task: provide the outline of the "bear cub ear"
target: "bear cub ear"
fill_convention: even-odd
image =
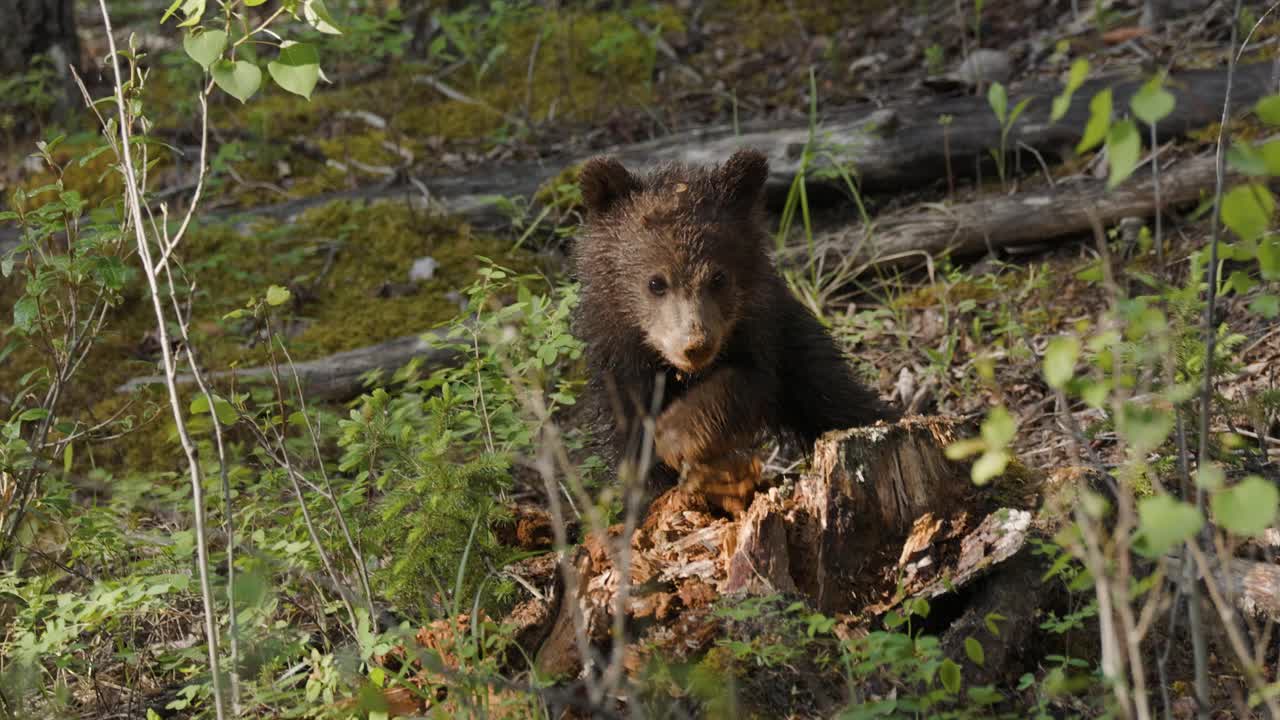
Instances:
[[[768,158],[756,149],[743,149],[734,153],[717,172],[717,183],[721,188],[723,204],[730,209],[745,213],[754,209],[761,196],[768,177]]]
[[[589,159],[579,171],[579,183],[586,208],[591,216],[605,213],[639,188],[639,182],[619,161],[611,157],[600,156]]]

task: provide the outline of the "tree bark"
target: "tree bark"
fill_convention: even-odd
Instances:
[[[33,56],[39,54],[49,54],[65,68],[68,63],[79,64],[79,45],[75,27],[73,0],[5,0],[0,6],[0,22],[6,30],[7,41],[0,45],[0,72],[7,74],[20,73],[27,69]]]
[[[69,71],[70,66],[80,67],[80,49],[75,23],[73,0],[3,0],[0,4],[0,25],[5,31],[5,42],[0,44],[0,75],[12,77],[33,69],[35,56],[42,55],[47,57],[59,79],[59,97],[55,112],[62,114],[68,112],[78,99]]]

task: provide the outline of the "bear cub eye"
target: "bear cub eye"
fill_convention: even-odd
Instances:
[[[668,288],[668,284],[664,278],[658,275],[654,275],[648,282],[649,291],[655,296],[661,297],[665,294]]]
[[[727,274],[722,270],[717,270],[710,279],[709,284],[710,289],[715,290],[719,290],[724,288],[727,282]]]

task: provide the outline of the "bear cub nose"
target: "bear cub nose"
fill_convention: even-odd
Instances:
[[[712,359],[715,348],[714,344],[709,341],[709,339],[704,336],[691,339],[684,348],[682,353],[689,365],[695,368],[700,368]]]

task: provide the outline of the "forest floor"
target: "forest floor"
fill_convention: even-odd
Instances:
[[[532,276],[543,293],[565,281],[565,251],[580,218],[568,191],[576,163],[596,153],[711,126],[799,127],[843,112],[912,107],[942,97],[983,94],[958,71],[973,48],[992,50],[990,72],[1017,102],[1022,87],[1064,80],[1073,60],[1088,59],[1092,76],[1225,68],[1232,49],[1231,3],[1192,3],[1150,31],[1140,29],[1141,3],[996,0],[984,3],[679,1],[607,9],[547,8],[515,2],[451,13],[443,26],[424,8],[390,1],[345,18],[344,35],[318,39],[325,78],[309,102],[269,85],[246,104],[217,93],[210,104],[210,167],[196,221],[183,247],[184,271],[199,280],[187,308],[203,363],[213,371],[266,365],[274,357],[267,331],[282,332],[294,362],[314,360],[458,322],[489,262]],[[1047,344],[1057,335],[1088,332],[1110,302],[1097,277],[1113,258],[1131,269],[1113,283],[1136,295],[1157,265],[1143,215],[1104,229],[981,254],[841,274],[840,268],[805,268],[793,280],[881,396],[912,412],[977,421],[995,404],[1008,408],[1019,429],[1011,447],[1023,467],[1046,476],[1090,458],[1117,466],[1128,452],[1106,410],[1076,403],[1068,411],[1041,375]],[[42,577],[39,593],[91,596],[90,587],[185,570],[181,552],[190,552],[183,457],[161,386],[117,393],[131,378],[155,374],[160,351],[145,285],[131,282],[61,401],[69,419],[98,428],[68,453],[58,488],[31,534],[27,576],[0,590],[33,606],[34,576]],[[174,699],[200,659],[198,597],[182,583],[179,601],[129,604],[135,636],[116,644],[98,636],[77,641],[64,681],[78,713],[118,718]],[[142,95],[159,149],[149,178],[153,197],[177,217],[197,180],[199,68],[184,55],[180,36],[155,2],[118,3],[117,40],[135,32],[149,68]],[[1214,387],[1229,408],[1212,432],[1240,431],[1260,448],[1256,470],[1275,479],[1280,449],[1274,399],[1280,391],[1280,334],[1274,321],[1251,309],[1264,290],[1242,286],[1218,304],[1231,371]],[[858,197],[871,219],[1092,182],[1106,177],[1106,157],[1068,152],[1048,163],[1028,161],[1002,179],[990,169]],[[95,206],[117,200],[122,190],[107,155],[72,163],[101,142],[86,120],[55,149],[64,184]],[[549,179],[535,195],[488,198],[492,213],[449,214],[432,211],[433,191],[461,177],[498,180],[533,169]],[[1214,231],[1211,186],[1200,200],[1165,212],[1163,261],[1177,284]],[[14,122],[0,162],[0,210],[11,209],[13,192],[51,183],[57,174],[28,158],[36,129]],[[296,591],[296,607],[275,607],[262,615],[324,637],[339,605],[316,587]],[[96,95],[105,94],[105,41],[95,6],[78,9],[87,81]],[[19,342],[0,360],[0,401],[21,407],[17,392],[46,350]],[[811,218],[818,234],[863,227],[863,216],[845,192],[816,197]],[[1158,156],[1166,167],[1215,152],[1221,127],[1208,123],[1160,146]],[[1254,31],[1241,63],[1270,61],[1280,46],[1280,19],[1257,21],[1268,8],[1251,2],[1242,28]],[[544,508],[549,503],[540,477],[517,460],[501,495]],[[271,329],[233,315],[272,285],[291,290]],[[356,477],[362,460],[336,432],[318,452],[338,472]],[[298,530],[253,537],[265,553],[288,557],[306,537]],[[1227,126],[1232,138],[1263,138],[1266,127],[1241,107]],[[292,520],[292,510],[248,504],[247,529]],[[1229,707],[1239,672],[1225,663],[1215,679],[1215,696]],[[326,404],[336,427],[370,407],[363,399]],[[246,467],[270,467],[248,433],[234,438]],[[370,463],[354,499],[388,493]],[[0,305],[15,304],[24,286],[0,280]],[[1190,646],[1180,642],[1171,673],[1185,679]],[[807,245],[798,221],[781,241],[800,253]],[[241,499],[268,486],[239,478]],[[403,389],[419,370],[380,381]],[[0,118],[23,110],[0,98]],[[777,460],[768,472],[791,472],[791,460]],[[276,474],[281,508],[293,502]],[[1191,692],[1183,682],[1172,690],[1175,704]],[[264,690],[254,697],[265,708],[277,700]],[[768,222],[778,228],[781,208],[772,203]],[[32,614],[3,608],[5,622]],[[0,316],[0,334],[11,331],[8,312]],[[1147,147],[1137,172],[1150,172]],[[425,261],[430,278],[413,279]]]

